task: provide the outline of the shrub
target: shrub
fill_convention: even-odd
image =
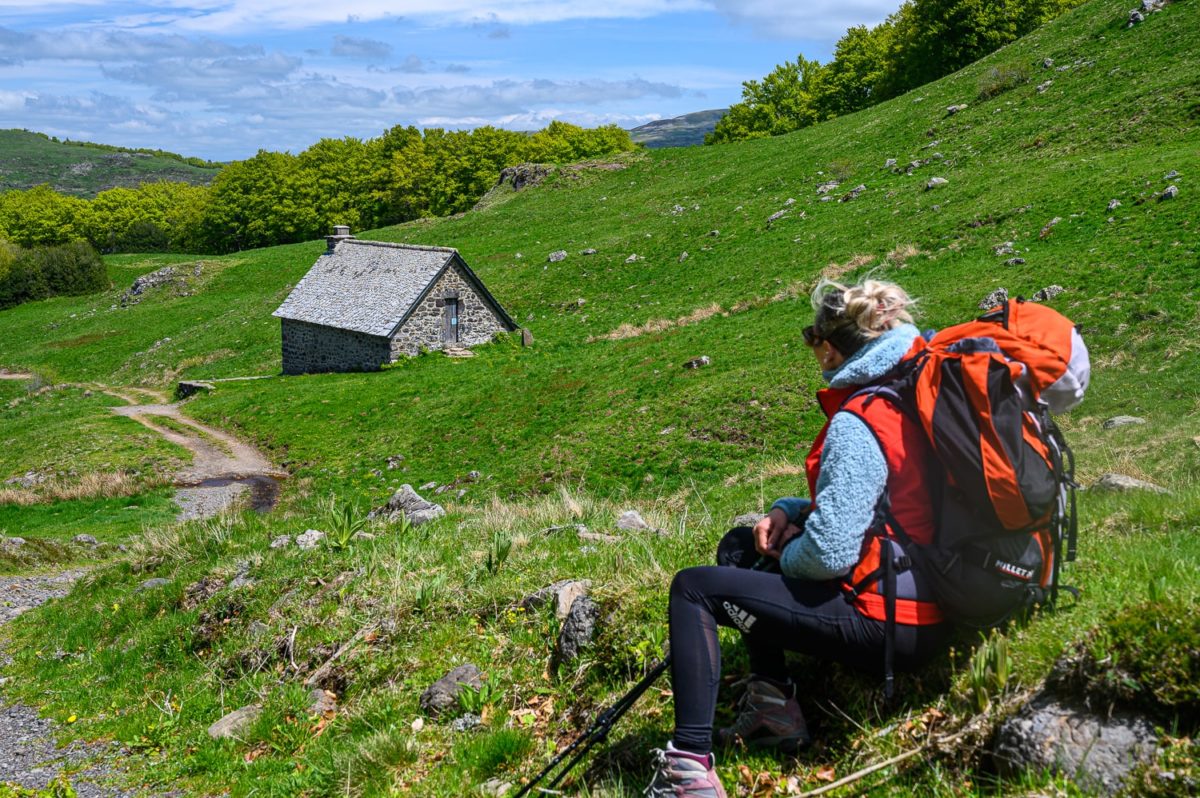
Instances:
[[[981,101],[996,97],[1029,81],[1030,75],[1028,67],[1021,65],[1004,65],[989,69],[980,80],[977,97]]]
[[[85,294],[106,289],[109,285],[106,268],[97,252],[88,243],[79,241],[59,246],[37,247],[19,251],[11,260],[6,270],[0,270],[0,309],[31,301],[59,295]]]

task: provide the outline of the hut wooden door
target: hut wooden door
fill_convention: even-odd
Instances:
[[[458,308],[459,302],[457,298],[448,298],[444,299],[443,328],[442,337],[443,343],[456,343],[460,341],[459,332],[459,323]]]

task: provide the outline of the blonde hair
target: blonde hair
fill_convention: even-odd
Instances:
[[[815,325],[818,333],[824,337],[837,330],[853,326],[859,340],[865,343],[900,325],[913,323],[913,317],[909,310],[917,304],[902,287],[894,283],[866,278],[857,284],[849,286],[823,278],[813,291],[811,299],[816,315]]]

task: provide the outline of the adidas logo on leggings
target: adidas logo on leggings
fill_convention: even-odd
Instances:
[[[724,601],[723,606],[734,625],[743,633],[749,633],[751,626],[756,622],[757,618],[746,611],[727,601]]]

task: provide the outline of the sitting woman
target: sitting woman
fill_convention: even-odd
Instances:
[[[884,670],[885,649],[897,668],[912,669],[940,650],[950,631],[915,571],[902,568],[901,550],[890,542],[900,533],[919,543],[930,543],[935,525],[926,477],[930,451],[923,429],[889,402],[859,391],[889,374],[919,335],[908,310],[913,301],[895,284],[869,280],[852,287],[824,281],[813,294],[816,321],[802,331],[830,386],[817,394],[828,420],[813,444],[805,465],[812,499],[780,498],[751,532],[755,551],[779,567],[759,570],[713,566],[689,568],[676,574],[670,592],[669,616],[675,717],[674,735],[664,750],[655,750],[657,771],[646,793],[653,798],[724,798],[725,792],[713,768],[713,722],[721,670],[718,625],[738,629],[748,650],[751,670],[738,717],[731,728],[719,730],[719,741],[774,746],[792,750],[809,742],[809,736],[784,659],[785,649],[874,671]],[[884,582],[895,581],[894,602],[884,598]],[[890,558],[896,569],[881,567]]]

